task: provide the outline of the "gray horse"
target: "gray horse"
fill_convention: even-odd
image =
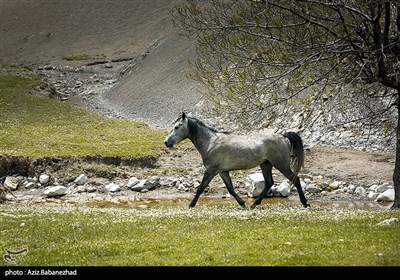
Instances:
[[[309,206],[306,199],[300,184],[298,174],[303,164],[304,156],[304,152],[302,140],[298,134],[294,132],[287,132],[282,135],[261,132],[248,135],[236,135],[228,133],[220,132],[213,128],[208,126],[198,119],[186,116],[184,112],[164,142],[169,148],[185,139],[190,139],[201,155],[205,169],[205,173],[193,199],[188,207],[194,207],[200,196],[213,178],[218,174],[223,180],[229,192],[243,208],[245,203],[234,190],[229,172],[233,170],[241,170],[250,169],[260,165],[265,181],[265,186],[262,192],[255,200],[251,207],[253,208],[259,205],[273,184],[272,171],[272,166],[277,169],[294,184],[297,189],[300,200],[304,207]],[[291,153],[293,153],[293,172],[291,169]]]

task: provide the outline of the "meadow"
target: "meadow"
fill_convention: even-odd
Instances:
[[[91,156],[144,157],[157,156],[158,151],[164,144],[165,133],[157,130],[151,129],[143,123],[134,121],[110,119],[69,104],[63,103],[57,100],[35,96],[32,92],[43,82],[37,77],[27,77],[10,74],[2,74],[0,78],[0,131],[0,155],[47,157],[62,156]]]
[[[132,209],[113,207],[90,207],[83,205],[52,203],[12,205],[1,206],[0,248],[12,250],[22,249],[24,245],[29,249],[27,253],[15,256],[16,263],[20,266],[400,266],[400,223],[382,226],[377,224],[386,219],[395,217],[400,218],[400,212],[391,210],[375,210],[333,209],[329,207],[315,207],[308,209],[286,204],[264,205],[254,210],[243,210],[237,206],[206,206],[189,209],[183,206],[169,207],[154,207],[146,209]]]

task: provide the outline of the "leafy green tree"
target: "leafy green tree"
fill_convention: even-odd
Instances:
[[[193,69],[189,76],[205,85],[205,96],[215,113],[243,127],[282,127],[289,122],[289,116],[297,115],[299,129],[312,125],[318,119],[333,113],[337,121],[334,125],[341,126],[353,123],[363,126],[373,127],[386,134],[396,137],[396,158],[393,178],[395,190],[395,200],[393,208],[400,208],[400,31],[400,0],[290,0],[286,1],[274,0],[202,0],[188,0],[171,10],[175,23],[185,35],[196,37],[197,60],[191,62]]]

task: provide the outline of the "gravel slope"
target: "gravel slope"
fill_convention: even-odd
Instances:
[[[30,65],[36,68],[44,65],[80,67],[87,62],[65,61],[63,57],[73,54],[86,54],[92,57],[93,61],[106,60],[113,60],[142,57],[139,62],[119,79],[117,85],[100,93],[87,104],[93,108],[106,108],[109,115],[144,121],[154,127],[165,128],[175,119],[182,110],[195,112],[201,97],[197,85],[185,77],[188,67],[187,60],[193,56],[193,44],[187,39],[177,35],[172,23],[168,10],[181,1],[177,0],[149,0],[83,1],[79,0],[59,1],[42,0],[32,1],[22,1],[0,0],[0,48],[1,52],[0,63]]]

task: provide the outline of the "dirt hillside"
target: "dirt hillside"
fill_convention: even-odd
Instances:
[[[62,59],[69,55],[86,54],[98,60],[114,60],[130,58],[145,54],[144,58],[132,69],[125,79],[121,79],[116,87],[99,97],[107,107],[121,117],[145,121],[155,127],[164,127],[172,121],[181,110],[193,111],[200,99],[200,94],[193,81],[184,77],[188,67],[187,61],[193,54],[193,44],[185,38],[177,35],[168,10],[181,1],[174,0],[152,1],[141,0],[93,1],[72,0],[68,1],[50,1],[46,0],[30,1],[16,1],[0,0],[0,20],[1,38],[0,42],[1,56],[1,63],[18,63],[38,66],[43,65],[64,65],[69,63]],[[73,61],[68,64],[76,65]]]
[[[172,27],[169,20],[168,9],[174,6],[178,1],[174,0],[152,1],[141,0],[93,1],[83,1],[79,0],[59,1],[42,0],[32,1],[20,1],[0,0],[0,24],[2,40],[0,42],[2,61],[10,63],[16,62],[37,64],[61,62],[62,57],[69,54],[80,54],[85,53],[95,57],[116,58],[124,57],[143,52],[156,40],[163,38],[172,32]]]

